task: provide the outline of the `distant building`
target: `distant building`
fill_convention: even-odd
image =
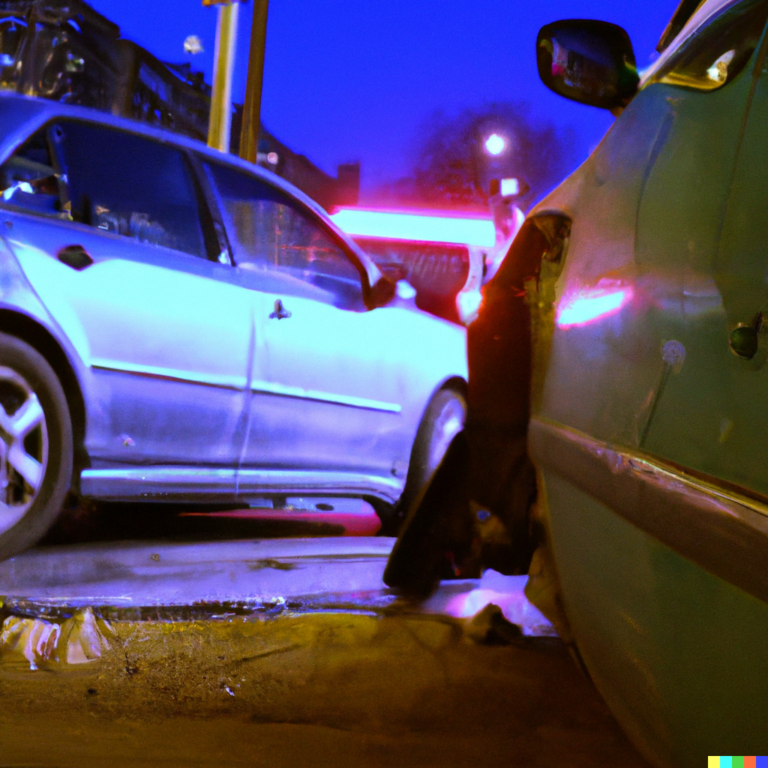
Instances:
[[[303,155],[295,153],[270,133],[262,124],[260,128],[257,164],[274,172],[300,189],[328,210],[340,206],[357,204],[359,195],[360,171],[359,163],[342,164],[337,167],[337,177],[330,176],[316,166]],[[236,152],[239,145],[242,117],[242,105],[236,105],[232,119],[231,140],[232,149]]]
[[[206,141],[212,88],[187,64],[171,64],[161,61],[137,44],[120,38],[120,28],[81,0],[0,0],[0,88],[94,108],[165,127]],[[258,162],[295,185],[326,208],[356,204],[359,187],[359,164],[339,166],[338,177],[332,177],[281,143],[261,126]],[[235,108],[232,148],[237,151],[242,109]]]

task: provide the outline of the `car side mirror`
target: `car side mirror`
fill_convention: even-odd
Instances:
[[[636,93],[639,81],[634,53],[629,36],[622,27],[609,23],[593,20],[563,20],[546,25],[540,30],[537,40],[537,61],[540,78],[554,92],[574,101],[610,110],[624,107]]]
[[[416,289],[406,279],[401,279],[397,281],[395,288],[395,295],[400,299],[404,301],[415,301],[417,294]]]
[[[394,298],[396,294],[396,283],[390,278],[385,275],[381,275],[374,285],[370,288],[368,304],[370,308],[374,308],[384,306],[390,303]]]

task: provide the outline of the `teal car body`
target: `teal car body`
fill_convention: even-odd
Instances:
[[[620,723],[653,765],[698,767],[711,754],[767,754],[768,748],[768,448],[768,270],[768,4],[763,0],[704,0],[648,71],[605,138],[582,166],[532,210],[510,256],[536,261],[526,244],[526,233],[555,221],[568,223],[555,258],[540,257],[527,291],[532,314],[532,410],[527,443],[538,472],[538,512],[547,530],[546,547],[534,558],[529,593],[560,615],[562,634],[573,639],[584,664]],[[557,599],[545,601],[544,581],[557,584]]]

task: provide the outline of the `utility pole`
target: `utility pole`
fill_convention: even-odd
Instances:
[[[208,145],[223,152],[229,152],[232,102],[231,98],[232,86],[232,74],[236,45],[239,2],[227,0],[203,0],[203,5],[218,5],[218,15],[215,52],[213,84],[209,122]]]
[[[251,33],[247,82],[240,141],[239,154],[241,158],[253,163],[257,160],[259,130],[266,38],[268,0],[253,0],[253,17]]]

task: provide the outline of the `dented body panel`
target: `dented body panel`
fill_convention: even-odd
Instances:
[[[572,221],[568,252],[560,271],[542,272],[531,303],[534,333],[533,400],[528,447],[539,472],[539,509],[549,531],[549,548],[569,626],[586,666],[616,716],[645,755],[659,766],[696,765],[703,754],[760,751],[768,712],[768,689],[763,649],[768,613],[763,554],[768,543],[768,474],[765,470],[765,357],[768,346],[761,321],[766,305],[768,154],[763,138],[768,80],[765,64],[765,37],[752,28],[758,42],[739,72],[716,86],[669,75],[679,61],[723,36],[709,33],[743,13],[764,13],[760,3],[705,3],[642,80],[641,88],[587,162],[531,212],[528,218],[557,214]],[[755,329],[758,352],[749,360],[734,353],[730,339],[738,327]],[[726,77],[727,64],[703,70],[713,80]],[[711,62],[734,55],[712,49]]]

